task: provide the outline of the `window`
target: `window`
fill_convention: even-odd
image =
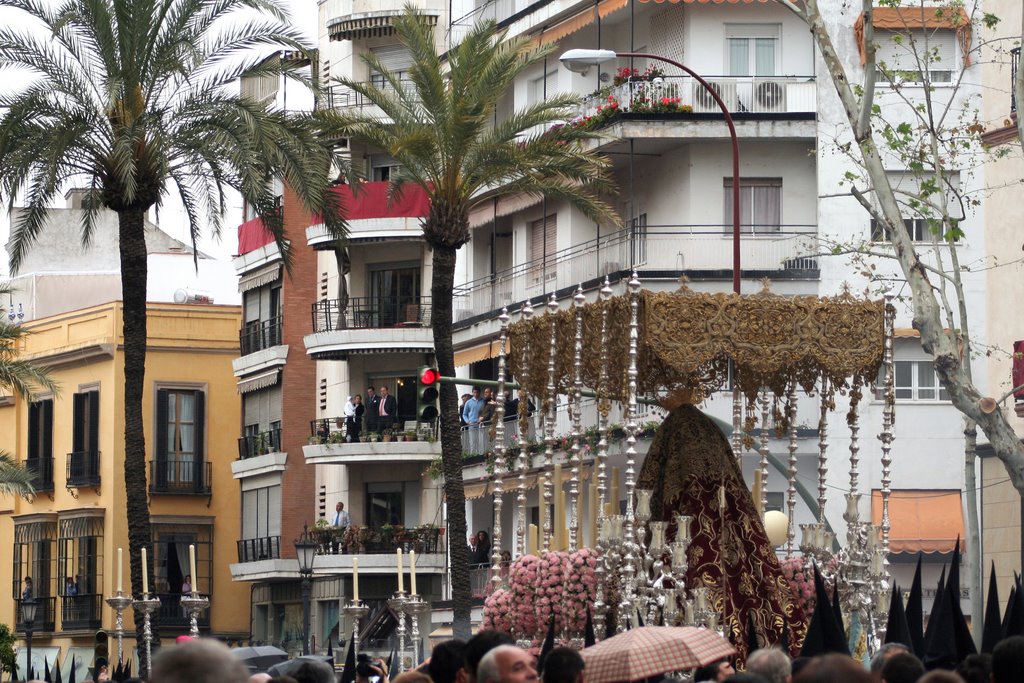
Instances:
[[[156,458],[155,479],[152,483],[158,492],[207,492],[209,484],[205,477],[204,450],[205,394],[201,391],[192,389],[160,389],[157,393]]]
[[[70,487],[85,486],[94,486],[99,484],[99,390],[76,393],[73,398],[72,452],[68,455],[67,476],[66,485]]]
[[[726,24],[726,30],[728,76],[776,76],[779,56],[780,34],[780,26],[776,24]]]
[[[242,538],[247,539],[264,538],[280,536],[281,530],[281,488],[280,484],[242,491]]]
[[[632,265],[645,264],[647,259],[647,214],[644,213],[631,220],[631,257]]]
[[[744,232],[761,233],[774,233],[780,231],[781,223],[782,178],[748,179],[743,177],[740,181],[740,215],[741,227]],[[723,231],[728,233],[732,231],[733,195],[732,178],[724,178],[724,210]]]
[[[938,381],[932,360],[895,360],[894,365],[894,395],[897,400],[928,401],[949,401],[948,392]],[[884,397],[885,379],[883,367],[879,372],[875,387],[876,399],[881,401]]]
[[[27,468],[36,475],[36,487],[41,491],[53,491],[53,400],[48,398],[30,402],[29,409]]]
[[[933,175],[915,176],[912,172],[893,171],[886,173],[900,205],[905,227],[914,242],[932,242],[933,236],[937,237],[940,242],[944,241],[943,226],[940,215],[931,205],[941,203],[941,194],[946,193],[947,203],[954,207],[960,205],[959,190],[959,172],[949,171],[944,174],[945,187],[939,187]],[[887,226],[875,219],[870,220],[871,240],[876,242],[891,241],[891,232]]]
[[[951,83],[957,66],[957,45],[956,34],[953,29],[908,29],[900,31],[875,30],[877,77],[882,82],[905,83]]]
[[[182,608],[179,601],[185,579],[191,572],[189,565],[189,545],[195,545],[196,567],[196,576],[190,576],[192,589],[203,595],[213,594],[212,575],[212,526],[208,523],[180,524],[154,521],[152,525],[155,585],[153,589],[162,601],[159,610],[160,623],[171,628],[188,627],[189,617]],[[199,623],[203,626],[209,626],[209,611],[200,614]]]
[[[370,159],[370,177],[372,181],[380,182],[385,181],[390,181],[392,177],[401,167],[397,160],[388,155],[373,155]]]
[[[353,308],[358,327],[391,327],[409,324],[417,324],[421,322],[421,270],[419,264],[411,262],[372,265],[369,272],[369,299],[350,303]]]
[[[42,521],[20,522],[15,518],[14,533],[13,564],[13,595],[19,605],[26,589],[25,578],[32,578],[31,597],[37,600],[36,628],[40,631],[53,631],[55,623],[55,569],[57,528],[56,521]],[[19,629],[22,624],[20,610],[15,619]]]
[[[404,484],[400,482],[374,482],[366,484],[366,517],[369,527],[378,528],[386,524],[395,525],[404,525]]]
[[[59,520],[57,588],[61,601],[62,629],[98,628],[100,624],[104,589],[102,572],[103,516],[91,517],[77,517]]]
[[[533,264],[531,271],[531,284],[540,284],[555,278],[556,274],[554,258],[557,246],[557,214],[552,214],[543,219],[532,221],[530,225],[529,235],[530,247],[530,259]]]
[[[528,100],[527,104],[530,106],[544,102],[549,94],[553,94],[558,91],[557,86],[558,69],[551,69],[542,76],[529,80]]]
[[[408,48],[399,44],[371,48],[372,55],[377,58],[383,67],[401,80],[406,79],[408,70],[413,64],[413,58]],[[385,83],[384,77],[380,71],[370,69],[370,82],[379,87],[383,87]]]

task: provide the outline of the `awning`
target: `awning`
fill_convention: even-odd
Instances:
[[[536,42],[541,45],[557,41],[593,23],[599,18],[604,18],[610,14],[629,5],[627,0],[601,0],[600,2],[576,14],[545,30],[536,38]]]
[[[950,553],[955,547],[957,538],[964,538],[964,525],[960,490],[895,490],[890,494],[889,503],[890,531],[890,553]],[[882,502],[881,491],[875,489],[872,493],[872,519],[874,524],[881,524],[882,514]]]
[[[454,352],[454,363],[456,367],[464,366],[476,362],[496,357],[499,353],[500,349],[500,342],[496,339],[482,344]],[[509,353],[510,347],[506,343],[506,353]]]
[[[954,30],[963,53],[964,66],[970,66],[971,30],[971,23],[963,7],[954,10],[947,7],[917,7],[873,7],[872,12],[874,29],[898,31],[928,29],[945,29]],[[855,22],[854,29],[860,57],[860,64],[865,64],[866,54],[864,40],[864,16],[862,12]]]
[[[766,4],[776,0],[639,0],[640,2],[645,3],[653,2],[659,4],[666,2],[673,4],[678,4],[681,2],[685,4],[756,4],[754,3]]]
[[[494,494],[494,482],[488,481],[487,482],[467,483],[464,487],[466,500],[481,498],[485,495]],[[519,488],[519,473],[514,472],[504,475],[502,487],[505,494],[514,493]],[[541,482],[539,474],[529,474],[526,480],[526,488],[530,490],[537,487]],[[564,465],[562,471],[562,484],[566,483],[572,480],[572,473],[568,466]],[[582,466],[579,478],[584,481],[588,480],[591,474],[591,466]]]
[[[266,388],[277,384],[279,375],[279,369],[275,369],[247,378],[238,381],[237,386],[237,393],[242,394]]]
[[[386,10],[377,12],[369,12],[346,19],[333,21],[328,23],[329,39],[339,41],[383,37],[391,36],[394,31],[394,19],[401,15],[401,11]],[[438,15],[421,14],[422,19],[431,27],[437,26]]]
[[[280,278],[280,264],[276,263],[266,265],[239,278],[238,291],[242,293],[276,281]]]
[[[509,215],[542,203],[542,197],[534,195],[521,194],[499,197],[496,204],[492,199],[480,203],[471,210],[469,216],[469,223],[471,228],[475,228],[490,224],[494,218]]]

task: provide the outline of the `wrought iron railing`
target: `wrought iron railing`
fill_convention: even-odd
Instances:
[[[383,434],[377,416],[366,414],[359,437],[359,441],[378,440],[415,441],[423,439],[434,433],[435,424],[422,423],[416,424],[414,416],[399,414],[390,425],[388,434]],[[312,442],[316,444],[344,443],[349,441],[344,417],[322,418],[310,421],[310,437]]]
[[[52,456],[44,457],[28,458],[25,462],[25,466],[34,476],[34,482],[36,490],[40,492],[52,492],[54,489],[54,479],[53,475],[54,465],[54,460]]]
[[[407,528],[398,525],[375,527],[352,525],[346,528],[311,529],[310,533],[317,545],[317,554],[392,554],[400,547],[405,551],[415,550],[419,554],[431,554],[444,552],[440,529],[431,525]]]
[[[1021,47],[1017,47],[1010,50],[1011,58],[1011,80],[1010,84],[1011,102],[1011,113],[1016,113],[1016,92],[1015,88],[1017,73],[1020,63]]]
[[[278,316],[265,321],[255,321],[246,324],[245,328],[240,334],[240,351],[242,356],[281,344],[283,323],[283,316]]]
[[[36,614],[33,629],[34,632],[51,632],[55,630],[56,601],[56,597],[36,597]],[[17,627],[19,633],[24,633],[24,622],[21,609],[22,599],[18,598],[16,601],[16,611],[15,620]]]
[[[500,309],[504,305],[514,304],[606,275],[626,273],[633,268],[648,270],[678,272],[688,270],[709,271],[729,270],[733,264],[732,226],[721,225],[667,226],[649,225],[625,229],[549,254],[546,259],[535,259],[454,288],[456,320],[464,320]],[[817,227],[808,225],[765,225],[761,226],[741,226],[741,268],[745,271],[817,271]]]
[[[342,300],[331,299],[315,302],[312,306],[312,319],[315,333],[347,329],[371,329],[401,327],[429,327],[431,319],[431,306],[430,297],[358,297],[348,299],[347,304],[342,308]]]
[[[326,90],[324,103],[329,108],[362,110],[367,109],[373,110],[378,108],[360,93],[347,86],[339,85],[331,85]],[[400,85],[406,97],[415,96],[415,89],[411,80],[407,78],[403,72],[398,72]],[[392,93],[397,91],[390,84],[382,80],[364,82],[368,85],[376,85],[387,92]],[[378,109],[378,114],[382,116],[383,112]]]
[[[281,429],[278,428],[256,434],[238,438],[239,459],[245,459],[267,454],[273,452],[281,452]]]
[[[157,614],[158,622],[162,627],[176,629],[186,629],[190,627],[190,617],[186,610],[180,605],[181,594],[173,593],[159,593],[155,595],[160,599],[160,605]],[[199,614],[198,621],[199,628],[208,628],[210,624],[209,615],[209,610],[205,610]]]
[[[100,476],[99,465],[100,453],[92,451],[70,452],[67,457],[66,472],[66,487],[100,486]]]
[[[211,491],[211,479],[212,471],[210,462],[183,460],[158,459],[150,461],[150,489],[151,493],[190,495],[208,495]]]
[[[238,562],[243,563],[271,559],[277,559],[281,558],[280,551],[281,536],[259,537],[258,538],[242,539],[237,541]]]
[[[90,629],[100,628],[101,623],[103,596],[99,594],[80,594],[75,596],[61,596],[61,624],[63,630]]]

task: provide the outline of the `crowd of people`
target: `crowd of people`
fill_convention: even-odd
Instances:
[[[367,387],[365,399],[361,394],[350,395],[345,403],[343,423],[345,440],[349,442],[358,442],[364,433],[381,433],[395,428],[399,420],[397,400],[389,391],[387,386],[383,385],[376,389],[372,386]],[[342,426],[340,418],[338,427]]]
[[[743,671],[736,671],[732,660],[722,659],[685,673],[693,683],[721,682],[742,683],[1018,683],[1024,675],[1024,636],[1012,636],[1001,641],[990,655],[970,655],[954,671],[938,670],[926,672],[922,662],[905,647],[896,643],[883,646],[873,657],[869,667],[847,655],[833,654],[791,660],[785,652],[774,647],[752,651]],[[438,644],[422,667],[391,677],[385,660],[366,657],[342,681],[360,683],[587,683],[585,660],[575,648],[557,647],[537,654],[517,646],[510,635],[499,631],[483,630],[467,641],[453,639]],[[304,662],[289,676],[272,677],[264,673],[250,675],[245,667],[219,642],[198,638],[161,651],[154,661],[150,683],[337,683],[339,679],[329,664],[312,660]],[[677,671],[647,678],[643,683],[675,683]]]
[[[464,435],[464,451],[471,454],[487,452],[491,447],[490,431],[493,424],[498,405],[498,398],[490,388],[483,388],[482,396],[479,387],[473,387],[471,393],[462,393],[460,407],[460,421]],[[519,400],[510,389],[504,392],[504,422],[507,440],[518,438]],[[529,439],[533,437],[533,416],[537,409],[531,400],[527,402]]]

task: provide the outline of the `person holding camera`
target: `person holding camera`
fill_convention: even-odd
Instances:
[[[356,675],[355,679],[356,683],[389,683],[387,666],[383,659],[373,658],[363,653],[357,655],[356,671]]]

